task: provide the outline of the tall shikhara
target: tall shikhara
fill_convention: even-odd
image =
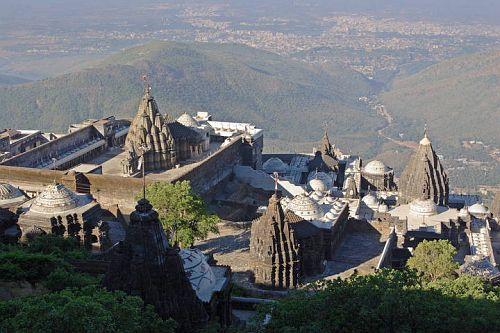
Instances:
[[[129,159],[132,164],[138,163],[138,158],[146,151],[144,156],[145,170],[163,170],[173,168],[177,162],[176,149],[173,137],[167,124],[167,119],[160,114],[157,104],[152,95],[149,87],[147,87],[140,103],[138,112],[132,122],[126,139],[125,146],[129,154]]]
[[[140,199],[135,211],[130,214],[130,224],[127,230],[125,240],[121,242],[114,248],[110,264],[103,283],[108,290],[121,290],[130,295],[141,297],[145,303],[153,305],[158,313],[163,318],[173,318],[179,326],[179,332],[193,332],[207,322],[208,316],[203,304],[197,297],[186,275],[178,249],[170,246],[164,231],[159,221],[157,212],[153,210],[151,204],[145,199]]]
[[[400,178],[398,187],[399,189],[398,202],[402,204],[406,204],[421,197],[424,192],[437,204],[444,206],[448,204],[449,186],[449,179],[438,157],[433,149],[431,142],[425,132],[424,138],[420,142],[419,146],[416,152],[411,158]]]
[[[270,199],[268,207],[265,213],[258,219],[253,221],[251,231],[250,250],[250,254],[255,277],[255,283],[274,288],[284,289],[297,287],[299,278],[300,271],[298,253],[298,244],[294,232],[290,226],[289,216],[283,210],[279,199],[275,193]]]

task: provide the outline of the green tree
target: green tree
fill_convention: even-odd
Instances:
[[[0,302],[0,332],[71,332],[75,333],[94,332],[124,332],[128,333],[139,332],[157,332],[174,333],[176,323],[172,320],[163,320],[157,315],[152,306],[145,306],[142,300],[138,297],[129,296],[120,291],[112,292],[93,286],[89,286],[82,289],[68,289],[39,296],[21,298]]]
[[[157,211],[161,222],[165,230],[174,243],[183,246],[192,246],[197,239],[203,239],[207,237],[210,232],[218,233],[217,223],[219,222],[218,216],[210,213],[203,199],[192,190],[189,181],[183,181],[174,183],[158,182],[148,185],[146,192],[146,196]]]
[[[441,278],[452,277],[454,276],[455,272],[459,265],[453,259],[456,253],[456,250],[450,242],[445,240],[429,241],[424,241],[417,246],[412,257],[408,260],[407,265],[410,268],[415,270],[424,276],[425,279],[429,281],[434,281]]]
[[[301,290],[293,292],[288,297],[259,308],[258,315],[245,332],[287,333],[364,332],[499,332],[500,323],[497,319],[500,308],[500,288],[487,286],[479,279],[471,278],[443,279],[431,287],[413,270],[403,270],[397,271],[385,269],[373,274],[364,276],[353,276],[345,280],[321,281]],[[266,325],[262,324],[267,315],[268,321]],[[462,293],[463,289],[471,292]]]

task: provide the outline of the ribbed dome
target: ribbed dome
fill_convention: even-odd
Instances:
[[[186,113],[183,113],[176,121],[183,125],[189,127],[198,127],[199,125],[195,119],[193,117]]]
[[[288,204],[287,208],[292,211],[299,216],[307,220],[320,219],[323,215],[321,208],[313,199],[305,195],[302,194],[297,196]]]
[[[0,183],[0,200],[8,200],[16,198],[22,196],[22,194],[20,190],[9,184],[4,183]]]
[[[324,172],[319,172],[313,171],[315,172],[311,172],[308,177],[308,182],[309,186],[311,186],[310,182],[313,180],[318,179],[316,180],[321,180],[327,188],[326,190],[330,189],[333,185],[334,180],[331,175],[328,174]]]
[[[382,162],[378,160],[375,160],[370,162],[364,167],[364,172],[374,175],[383,175],[391,170]]]
[[[487,208],[481,203],[477,203],[471,206],[470,206],[468,210],[470,214],[475,215],[481,215],[488,214],[489,212]]]
[[[309,181],[309,186],[313,191],[326,192],[328,189],[327,184],[326,186],[325,182],[320,179],[311,179],[313,180]]]
[[[421,199],[417,199],[410,203],[410,214],[412,214],[418,216],[431,216],[437,214],[437,206],[432,199],[427,199],[423,200]]]
[[[182,249],[179,253],[182,259],[185,272],[188,277],[192,287],[199,299],[205,302],[210,301],[213,292],[215,288],[216,278],[211,267],[207,262],[205,255],[198,249]]]
[[[78,207],[78,200],[75,194],[71,190],[67,189],[64,185],[60,184],[52,184],[48,186],[47,185],[46,189],[37,196],[34,201],[30,208],[30,211],[44,214],[53,213],[57,213],[62,212],[73,209]]]
[[[263,163],[263,170],[267,173],[274,173],[272,172],[284,173],[288,172],[289,168],[289,166],[280,159],[276,157],[272,157],[267,160],[267,161]]]
[[[362,202],[366,205],[371,208],[378,208],[379,203],[377,198],[374,194],[370,193],[369,193],[363,197]]]

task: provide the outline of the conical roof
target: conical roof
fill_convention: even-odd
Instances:
[[[252,223],[250,245],[250,253],[254,266],[254,271],[256,279],[256,283],[263,284],[276,288],[292,288],[297,286],[299,277],[298,254],[298,245],[288,217],[285,213],[281,205],[280,200],[275,193],[269,200],[269,205],[263,215]]]
[[[74,193],[63,185],[64,184],[54,183],[47,186],[34,200],[30,208],[30,212],[34,212],[44,214],[58,214],[77,208],[79,204],[78,199]]]
[[[438,205],[447,205],[448,201],[449,187],[449,182],[448,177],[437,155],[434,150],[431,142],[426,133],[420,143],[418,149],[411,157],[409,162],[401,175],[399,182],[399,202],[403,204],[409,203],[416,199],[420,199],[423,192]]]
[[[141,100],[138,111],[131,124],[125,142],[126,149],[135,157],[142,155],[146,149],[146,155],[145,164],[146,170],[166,169],[172,167],[176,163],[175,154],[175,143],[164,116],[161,115],[156,102],[151,93],[150,87],[145,92]]]

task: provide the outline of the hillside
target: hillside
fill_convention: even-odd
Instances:
[[[29,82],[29,80],[22,78],[14,76],[2,74],[0,74],[0,86],[7,85],[12,85],[24,83]]]
[[[87,70],[17,86],[0,88],[0,123],[5,127],[39,128],[55,131],[64,131],[70,123],[110,115],[129,117],[135,113],[143,90],[140,76],[147,72],[161,111],[180,116],[182,112],[210,111],[218,119],[252,122],[266,129],[266,137],[286,150],[302,148],[301,143],[306,143],[320,140],[323,123],[328,122],[333,137],[341,137],[340,142],[353,144],[353,149],[370,149],[366,136],[374,135],[373,128],[381,125],[382,121],[359,104],[357,97],[372,93],[372,85],[363,76],[351,70],[338,66],[315,67],[245,46],[229,44],[154,42],[146,45],[126,50],[109,58]],[[364,146],[355,146],[363,142]]]
[[[415,139],[420,136],[425,122],[427,123],[435,141],[454,154],[461,150],[462,140],[479,140],[496,147],[500,147],[500,133],[497,128],[500,117],[500,51],[486,53],[474,54],[451,59],[431,66],[415,74],[394,81],[390,90],[381,95],[381,99],[395,119],[394,126],[387,131],[392,137],[396,137],[400,133],[404,133],[407,139]]]

